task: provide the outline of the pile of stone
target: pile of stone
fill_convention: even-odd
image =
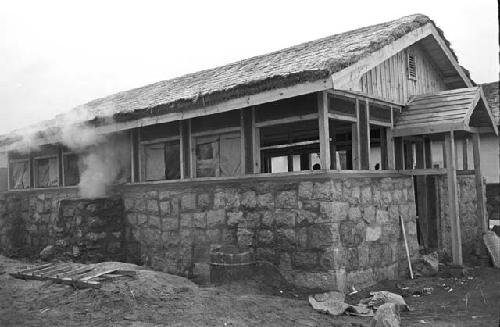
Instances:
[[[345,314],[358,316],[373,317],[371,326],[378,327],[398,327],[400,322],[399,312],[405,310],[409,309],[402,296],[386,291],[370,292],[371,297],[362,300],[356,305],[349,304],[345,302],[345,293],[335,291],[327,292],[309,296],[309,302],[314,310],[336,316]]]

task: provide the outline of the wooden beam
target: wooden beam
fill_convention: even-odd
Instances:
[[[445,144],[447,172],[448,200],[448,219],[450,220],[452,245],[452,255],[453,263],[457,265],[463,265],[462,251],[461,232],[459,214],[459,204],[457,184],[457,179],[455,163],[455,155],[456,157],[455,149],[454,134],[453,131],[445,134]]]
[[[314,120],[319,118],[317,117],[319,117],[317,113],[313,113],[309,114],[301,115],[287,117],[285,118],[270,120],[260,122],[255,124],[258,128],[264,127],[282,124],[284,124],[303,121],[310,120]]]
[[[480,153],[480,134],[473,134],[473,153],[474,167],[476,188],[477,202],[478,225],[481,226],[483,233],[487,231],[489,227],[487,214],[486,207],[486,198],[483,192],[484,188],[481,168]]]
[[[317,92],[317,103],[318,107],[319,123],[320,152],[321,170],[330,170],[331,163],[330,150],[329,141],[330,143],[329,129],[328,108],[327,91]]]
[[[359,103],[359,99],[355,99],[355,108],[356,122],[352,124],[352,165],[352,169],[355,170],[360,170],[360,148],[359,144],[360,134],[360,121],[359,116],[360,118]]]
[[[96,132],[100,134],[104,134],[132,128],[157,124],[203,116],[226,112],[243,108],[294,97],[315,92],[329,89],[333,87],[332,78],[327,78],[321,80],[294,85],[289,87],[274,89],[256,94],[233,99],[217,104],[194,109],[186,110],[182,112],[169,113],[159,116],[149,117],[127,122],[115,123],[108,125],[97,127]]]
[[[469,169],[468,164],[468,155],[469,141],[469,137],[466,137],[462,139],[462,161],[463,163],[462,170],[467,170]]]
[[[403,170],[398,170],[398,173],[405,175],[416,176],[430,176],[443,175],[447,174],[447,170],[443,168],[434,168],[430,169],[423,169]]]

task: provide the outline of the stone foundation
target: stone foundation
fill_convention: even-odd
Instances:
[[[411,255],[418,253],[415,219],[415,201],[411,177],[394,174],[384,178],[374,172],[373,177],[361,177],[354,174],[336,174],[316,173],[293,176],[276,176],[221,180],[190,181],[126,185],[115,188],[114,193],[123,200],[124,207],[123,240],[120,244],[121,251],[127,254],[127,260],[139,257],[141,262],[159,270],[192,277],[196,268],[210,263],[210,247],[217,245],[233,245],[252,250],[256,259],[272,263],[287,280],[301,287],[347,290],[351,286],[358,288],[367,287],[380,280],[396,278],[407,269],[406,258],[399,220],[399,214],[404,218]],[[58,221],[62,218],[73,221],[65,230],[74,233],[97,233],[93,230],[74,228],[78,214],[60,211],[60,204],[71,203],[63,200],[77,198],[76,189],[59,189],[43,191],[11,192],[4,195],[0,203],[0,238],[3,249],[22,247],[35,253],[60,237]],[[11,230],[23,231],[18,239],[9,237]],[[110,241],[108,233],[102,240]],[[119,246],[116,238],[113,246]]]

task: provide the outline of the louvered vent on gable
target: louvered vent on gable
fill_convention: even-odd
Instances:
[[[415,55],[411,54],[409,54],[408,57],[408,78],[414,80],[418,79],[417,78],[416,71],[416,60]]]

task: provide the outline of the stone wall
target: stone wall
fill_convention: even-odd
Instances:
[[[477,199],[475,181],[475,175],[457,175],[457,184],[459,200],[459,210],[461,234],[463,259],[467,263],[474,261],[479,255],[480,246],[482,238],[481,226],[478,221],[477,214]],[[451,257],[452,253],[451,248],[451,223],[448,214],[448,203],[447,180],[447,176],[440,176],[438,178],[440,221],[440,239],[439,246],[442,251]]]
[[[79,199],[77,190],[73,188],[62,188],[47,190],[23,191],[5,193],[0,196],[0,243],[2,252],[14,255],[23,255],[27,256],[36,255],[44,248],[49,245],[54,245],[58,256],[70,256],[74,259],[83,261],[124,260],[131,259],[126,256],[124,225],[123,203],[120,198],[110,199]]]
[[[297,285],[327,289],[346,288],[350,286],[366,287],[378,280],[397,277],[400,267],[403,272],[407,266],[398,216],[402,215],[406,223],[411,252],[415,254],[418,249],[415,220],[415,203],[412,183],[410,177],[376,178],[337,178],[324,174],[322,178],[309,179],[299,178],[247,179],[223,182],[199,182],[169,183],[127,186],[121,191],[126,210],[129,238],[138,241],[143,260],[156,269],[189,276],[195,273],[194,268],[200,264],[208,265],[210,247],[214,245],[235,245],[252,248],[259,260],[264,260],[276,266],[284,277]]]
[[[43,248],[62,239],[77,240],[79,245],[98,236],[105,244],[112,237],[112,247],[117,247],[120,238],[120,251],[127,254],[126,260],[142,263],[159,270],[186,276],[197,275],[197,268],[209,268],[211,245],[236,245],[242,248],[251,248],[257,259],[274,265],[285,278],[299,286],[347,290],[349,286],[366,287],[381,279],[395,278],[401,273],[406,273],[407,264],[398,216],[404,217],[412,256],[418,252],[415,219],[415,203],[411,177],[404,176],[382,177],[375,173],[370,177],[362,177],[352,174],[335,174],[315,173],[292,176],[278,176],[220,180],[189,181],[126,185],[115,188],[112,195],[123,200],[124,209],[121,236],[116,229],[99,226],[102,222],[92,223],[94,209],[86,201],[72,201],[79,197],[75,188],[11,192],[0,195],[0,240],[3,252],[25,251],[35,255]]]

